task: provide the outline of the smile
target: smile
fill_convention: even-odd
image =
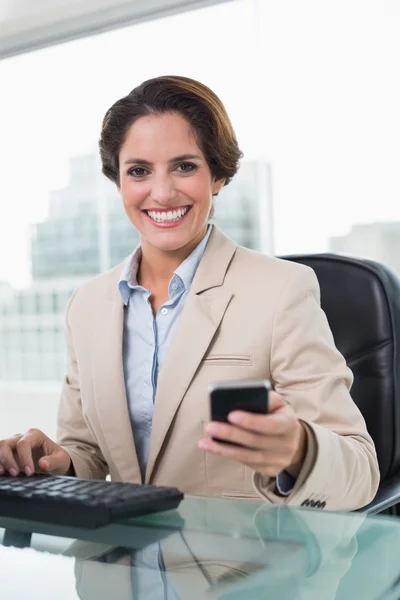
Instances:
[[[166,223],[171,222],[169,223],[176,222],[182,220],[189,210],[191,206],[187,206],[178,209],[167,211],[151,211],[145,210],[146,214],[150,217],[151,220],[157,223]]]

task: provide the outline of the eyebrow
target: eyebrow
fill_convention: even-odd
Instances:
[[[186,154],[184,155],[178,156],[173,158],[168,161],[169,163],[173,163],[192,159],[202,159],[202,157],[198,155],[190,154]],[[150,166],[153,164],[152,163],[146,160],[138,158],[128,158],[124,163],[124,165],[132,164],[136,164],[146,166]]]

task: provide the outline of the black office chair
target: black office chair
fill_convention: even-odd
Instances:
[[[310,266],[316,273],[321,289],[321,305],[327,316],[337,346],[346,359],[354,375],[354,382],[351,395],[366,420],[367,428],[375,443],[381,474],[381,484],[375,499],[360,511],[372,514],[381,513],[400,514],[400,492],[400,278],[384,265],[373,261],[331,254],[281,256],[281,258]]]

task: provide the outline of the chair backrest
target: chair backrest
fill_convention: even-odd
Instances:
[[[281,258],[310,266],[316,273],[321,289],[321,304],[329,322],[337,347],[344,356],[354,375],[354,382],[351,392],[352,397],[366,420],[367,428],[375,443],[381,472],[382,481],[395,474],[400,472],[400,278],[382,264],[372,261],[331,254],[281,256]]]

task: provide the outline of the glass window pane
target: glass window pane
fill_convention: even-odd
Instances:
[[[400,179],[398,175],[400,160],[400,89],[396,75],[400,67],[400,3],[393,1],[336,0],[332,4],[310,0],[279,2],[275,0],[258,0],[259,54],[263,61],[263,109],[260,126],[264,147],[264,156],[270,157],[272,168],[275,249],[278,254],[332,251],[369,257],[385,263],[400,273],[398,242],[400,235]]]

